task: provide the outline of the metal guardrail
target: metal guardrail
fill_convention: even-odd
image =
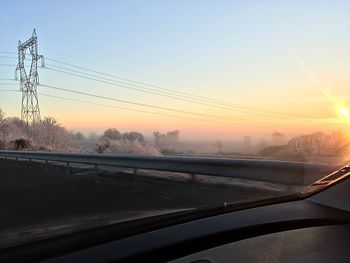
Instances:
[[[319,173],[331,170],[328,165],[311,164],[296,162],[279,161],[257,160],[236,160],[219,158],[199,157],[181,157],[159,156],[141,156],[118,154],[71,153],[35,152],[27,151],[0,151],[0,158],[13,158],[30,160],[43,160],[47,163],[50,161],[63,162],[67,164],[69,170],[69,163],[77,163],[93,165],[117,166],[127,168],[151,170],[175,172],[237,178],[293,185],[303,185],[305,181],[305,175],[312,173]]]

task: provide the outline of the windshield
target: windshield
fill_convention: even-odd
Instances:
[[[349,151],[349,60],[349,3],[340,1],[210,1],[36,1],[35,5],[23,6],[22,1],[2,1],[1,6],[2,37],[0,43],[0,204],[4,211],[0,217],[0,248],[81,230],[185,211],[195,213],[199,210],[246,204],[253,206],[263,200],[273,200],[299,194],[314,182],[347,163]]]

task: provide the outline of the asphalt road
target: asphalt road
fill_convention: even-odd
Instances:
[[[0,215],[0,233],[9,233],[16,230],[35,228],[47,225],[54,225],[72,219],[113,215],[116,220],[127,219],[140,212],[161,210],[193,208],[207,205],[222,204],[226,202],[242,200],[242,201],[279,195],[282,192],[269,189],[252,188],[246,185],[205,184],[188,180],[177,181],[164,178],[135,175],[119,172],[104,174],[88,173],[77,170],[67,176],[64,167],[52,166],[46,172],[42,164],[35,164],[30,167],[24,162],[7,161],[0,163],[0,206],[2,211]]]

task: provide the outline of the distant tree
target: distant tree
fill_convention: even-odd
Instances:
[[[251,155],[251,140],[250,136],[245,136],[243,137],[244,153],[249,155],[250,153]]]
[[[178,142],[179,140],[180,131],[179,130],[175,130],[173,131],[167,132],[166,137],[167,135],[170,144],[172,144]]]
[[[0,107],[0,125],[4,123],[5,121],[6,115],[2,110]]]
[[[291,139],[288,142],[288,147],[295,153],[300,153],[301,151],[301,143],[299,139],[299,137],[295,137]]]
[[[93,132],[91,132],[88,137],[88,140],[93,141],[98,141],[100,137],[97,133]]]
[[[5,142],[6,128],[7,130],[6,123],[6,116],[4,112],[3,112],[1,108],[0,109],[0,150],[3,149],[5,149]]]
[[[68,131],[58,123],[56,119],[52,117],[45,117],[45,118],[37,122],[32,123],[29,128],[30,134],[29,132],[30,138],[33,138],[34,143],[38,146],[43,146],[49,149],[60,151],[68,151],[72,150],[72,144],[71,146],[72,137]]]
[[[158,131],[154,131],[156,132],[153,132],[155,144],[156,147],[160,147],[162,143],[164,135],[163,135]]]
[[[0,109],[0,140],[2,140],[2,142],[3,142],[5,134],[6,134],[7,127],[6,122],[6,116],[4,112],[3,112],[1,108]]]
[[[286,143],[286,135],[277,131],[275,131],[271,134],[272,140],[272,144],[275,146],[282,145]]]
[[[108,129],[104,132],[102,137],[107,139],[114,140],[120,140],[122,137],[121,133],[117,130],[114,128],[110,128]]]
[[[140,132],[131,131],[130,132],[126,132],[122,134],[122,138],[124,141],[128,141],[132,142],[137,141],[141,143],[144,143],[145,141],[143,134],[139,133]]]
[[[11,141],[15,139],[22,138],[26,138],[31,135],[27,133],[31,130],[29,130],[27,124],[23,121],[17,117],[10,117],[5,119],[5,126],[4,133],[7,141]]]
[[[73,139],[77,141],[82,141],[86,140],[86,138],[83,133],[79,132],[77,132],[73,134]]]
[[[268,143],[266,139],[264,138],[260,138],[257,144],[257,150],[259,151],[267,147],[268,147]]]
[[[307,154],[311,154],[313,150],[313,140],[311,136],[312,135],[303,135],[299,137],[300,143],[300,145],[302,149],[303,153]]]
[[[174,146],[174,144],[178,142],[179,140],[180,131],[178,130],[173,130],[175,131],[170,131],[165,134],[161,134],[161,133],[157,131],[153,133],[154,136],[155,146],[160,149],[168,149]]]
[[[150,145],[146,143],[141,143],[137,140],[132,141],[126,140],[114,140],[104,139],[104,140],[97,143],[96,147],[96,151],[99,153],[114,153],[125,154],[146,155],[161,155],[161,154],[157,149]]]
[[[152,146],[145,143],[143,144],[138,141],[139,140],[131,141],[126,141],[120,140],[118,141],[112,141],[110,147],[110,152],[115,153],[129,154],[142,155],[161,155],[161,154],[157,149]]]
[[[281,157],[281,154],[285,152],[288,148],[288,146],[287,145],[284,145],[280,146],[271,146],[261,149],[258,153],[263,156],[271,156],[275,157],[277,156]]]
[[[316,132],[311,134],[310,135],[314,148],[319,156],[327,145],[330,139],[330,136],[325,134],[326,133],[320,132]]]
[[[46,117],[39,121],[28,124],[16,117],[6,117],[2,110],[0,110],[0,149],[15,149],[22,150],[20,149],[41,150],[66,151],[76,151],[77,149],[71,144],[72,136],[66,129],[57,122],[57,120],[51,117]]]
[[[218,139],[215,141],[216,148],[217,147],[219,152],[221,152],[222,148],[223,148],[223,144],[222,140]]]
[[[347,134],[344,132],[339,130],[331,133],[331,141],[332,147],[336,153],[339,153],[343,147],[349,143],[349,140]]]

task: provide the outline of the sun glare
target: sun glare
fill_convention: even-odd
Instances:
[[[340,114],[344,117],[349,117],[349,113],[348,109],[344,108],[341,108],[340,110]]]

